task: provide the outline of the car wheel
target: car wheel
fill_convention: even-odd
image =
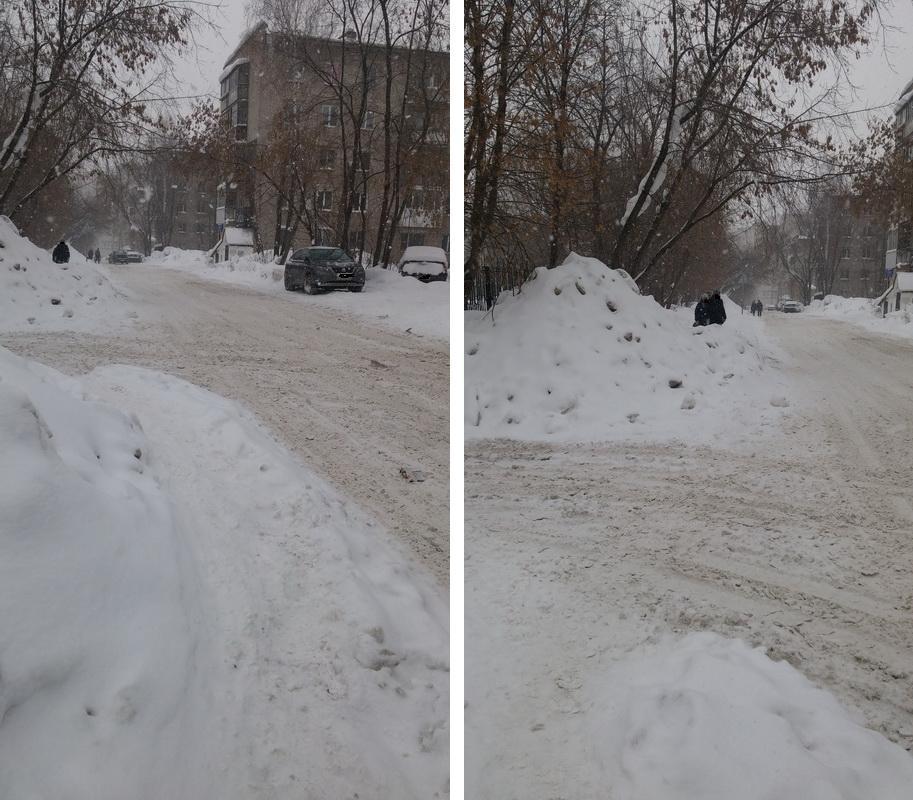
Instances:
[[[305,293],[309,295],[313,295],[317,294],[319,290],[317,288],[313,283],[312,278],[309,272],[305,272],[304,279],[303,288]]]
[[[361,292],[363,288],[363,286],[352,286],[348,287],[349,292],[357,293]]]
[[[289,273],[286,270],[284,273],[284,288],[288,291],[294,291],[295,287],[293,283],[291,282]]]

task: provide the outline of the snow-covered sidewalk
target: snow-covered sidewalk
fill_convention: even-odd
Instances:
[[[51,254],[20,235],[14,224],[6,216],[0,216],[0,333],[25,330],[38,332],[59,331],[96,331],[117,332],[137,317],[127,294],[117,286],[107,265],[96,265],[72,248],[69,264],[56,264],[52,260]]]
[[[298,295],[301,303],[320,306],[360,316],[394,330],[444,339],[449,338],[449,282],[422,283],[414,278],[399,275],[396,271],[372,267],[366,269],[366,285],[358,295],[343,291],[310,296]],[[167,247],[163,252],[153,254],[146,262],[191,273],[197,276],[242,286],[270,293],[286,293],[282,282],[283,267],[246,256],[229,262],[211,263],[204,251],[188,251]]]
[[[913,339],[913,312],[909,309],[891,312],[883,316],[881,310],[875,306],[873,300],[866,298],[847,298],[829,294],[822,300],[814,300],[805,310],[805,315],[853,324],[869,331]]]
[[[77,381],[0,349],[0,668],[0,795],[75,798],[181,798],[414,797],[445,796],[448,759],[448,648],[446,599],[386,534],[277,444],[244,409],[229,401],[162,373],[131,367],[104,367]]]

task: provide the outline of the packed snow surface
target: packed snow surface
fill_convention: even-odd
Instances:
[[[609,795],[618,800],[763,800],[776,797],[785,800],[906,800],[913,786],[913,762],[908,753],[879,734],[862,726],[830,693],[816,687],[788,663],[771,661],[761,648],[751,649],[746,643],[705,632],[666,641],[637,656],[627,658],[603,677],[594,679],[593,704],[587,715],[590,726],[590,749],[601,768]]]
[[[598,441],[628,438],[674,438],[706,442],[739,431],[741,418],[748,413],[763,426],[777,419],[781,408],[788,405],[782,376],[773,363],[779,353],[758,321],[727,300],[728,322],[723,326],[692,327],[693,313],[690,309],[666,310],[651,298],[639,294],[626,272],[610,269],[597,260],[573,254],[556,269],[538,269],[519,295],[502,297],[492,313],[466,312],[465,409],[466,436],[474,438],[502,437],[525,440]]]
[[[362,317],[399,331],[445,339],[449,337],[449,281],[423,283],[412,277],[399,275],[396,271],[369,266],[366,270],[366,283],[362,292],[357,294],[341,291],[309,296],[297,293],[301,303],[330,308]],[[190,251],[167,247],[162,252],[154,253],[147,262],[189,272],[204,278],[222,281],[272,293],[287,293],[283,286],[283,267],[255,256],[245,256],[212,264],[204,251]]]
[[[19,330],[51,331],[111,328],[131,315],[126,297],[113,285],[106,268],[89,261],[70,245],[70,261],[66,264],[54,264],[50,253],[19,234],[15,225],[6,216],[0,216],[0,331],[7,332]]]
[[[446,602],[385,533],[292,456],[235,403],[163,373],[132,367],[103,367],[78,380],[0,350],[0,797],[65,797],[72,800],[331,797],[412,798],[444,796],[448,774]]]

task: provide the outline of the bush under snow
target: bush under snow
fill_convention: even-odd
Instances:
[[[830,693],[818,688],[786,662],[774,662],[760,649],[710,633],[697,633],[676,641],[670,640],[650,652],[619,663],[595,690],[596,698],[589,715],[593,753],[615,800],[766,800],[771,797],[786,800],[906,800],[913,786],[913,760],[903,749],[858,722]]]
[[[689,309],[668,310],[638,292],[625,272],[610,269],[597,260],[573,254],[556,269],[538,269],[519,295],[505,297],[491,313],[469,312],[466,326],[465,407],[466,434],[470,437],[504,437],[529,440],[594,441],[627,438],[675,438],[704,441],[739,431],[739,418],[748,413],[762,424],[777,417],[771,399],[782,400],[784,381],[770,363],[776,351],[766,338],[761,322],[727,302],[729,319],[724,326],[692,327],[693,315]]]
[[[116,323],[125,316],[125,296],[112,285],[105,268],[90,262],[70,246],[71,258],[69,264],[54,264],[50,253],[20,235],[15,225],[6,217],[0,215],[0,331],[35,330],[45,331],[80,330]]]

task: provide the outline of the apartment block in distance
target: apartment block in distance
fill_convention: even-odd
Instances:
[[[337,245],[378,263],[393,263],[408,245],[427,245],[448,248],[448,53],[425,49],[393,47],[362,41],[352,30],[340,37],[320,37],[272,33],[262,24],[249,32],[231,55],[220,78],[222,122],[237,145],[237,166],[220,183],[216,215],[216,225],[252,228],[259,247],[277,252],[313,244]]]

